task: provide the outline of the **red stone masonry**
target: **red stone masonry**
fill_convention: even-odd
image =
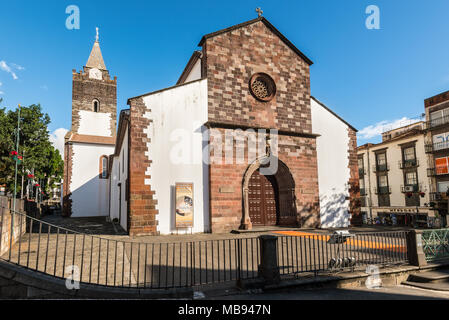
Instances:
[[[73,147],[71,144],[67,143],[68,137],[66,134],[65,140],[64,163],[64,168],[63,183],[64,181],[63,190],[63,216],[70,217],[72,213],[72,207],[71,192],[70,187],[72,179]]]
[[[236,125],[245,125],[255,127],[267,127],[275,129],[306,133],[311,133],[312,129],[310,105],[310,81],[309,64],[289,47],[260,20],[247,26],[206,39],[203,45],[203,63],[205,68],[203,76],[207,76],[209,89],[208,95],[209,111],[209,121],[216,121]],[[269,102],[258,102],[249,92],[248,84],[252,75],[261,72],[271,75],[276,84],[277,92],[273,100]]]
[[[349,212],[351,215],[351,225],[358,226],[362,225],[362,219],[361,212],[359,176],[358,167],[357,144],[357,140],[356,131],[348,127],[348,133],[350,141],[349,144],[349,154],[348,156],[349,160],[350,178],[348,182],[349,186],[350,202],[350,207]]]
[[[153,199],[154,192],[149,185],[145,185],[145,180],[151,177],[146,174],[147,168],[152,164],[145,153],[148,151],[147,143],[149,139],[144,131],[150,125],[150,120],[143,116],[148,110],[143,102],[143,98],[134,98],[129,100],[130,110],[129,153],[129,182],[128,221],[129,236],[148,235],[158,235],[156,215],[159,213],[156,208],[157,200]]]
[[[207,37],[201,43],[203,52],[202,65],[202,76],[208,79],[208,119],[222,133],[227,125],[257,128],[270,128],[282,131],[279,137],[279,159],[287,165],[293,177],[295,185],[296,224],[303,227],[316,227],[320,225],[318,177],[316,139],[312,134],[310,83],[309,62],[290,47],[261,20],[253,22],[230,31]],[[225,232],[239,227],[242,219],[243,206],[242,191],[243,178],[249,164],[226,164],[211,163],[209,168],[210,178],[210,209],[212,232]],[[249,79],[256,73],[267,73],[276,83],[276,95],[270,102],[263,102],[256,100],[249,91]]]

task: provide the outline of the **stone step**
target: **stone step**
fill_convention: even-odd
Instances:
[[[441,291],[448,291],[449,293],[449,283],[447,282],[437,282],[439,283],[432,282],[428,282],[426,283],[406,281],[401,283],[403,284],[401,285],[405,285],[423,289]]]
[[[430,271],[424,272],[410,275],[407,280],[408,282],[421,283],[442,283],[447,282],[449,286],[449,270],[447,269],[442,269],[444,270],[440,270]]]

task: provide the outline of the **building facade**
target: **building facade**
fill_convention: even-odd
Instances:
[[[449,92],[445,92],[425,100],[425,109],[427,129],[426,136],[426,152],[428,156],[430,164],[428,170],[428,174],[431,180],[431,190],[430,197],[431,205],[442,218],[445,226],[447,223],[448,201],[449,189]]]
[[[310,60],[264,18],[261,17],[235,26],[205,35],[199,43],[201,50],[194,52],[175,86],[127,99],[129,109],[121,112],[115,149],[109,159],[110,217],[117,220],[131,235],[203,232],[226,232],[236,229],[249,229],[260,226],[340,227],[361,222],[360,211],[357,205],[359,182],[357,167],[356,130],[310,94]],[[194,187],[189,198],[193,214],[190,227],[178,227],[176,188],[179,183],[189,183]]]
[[[382,135],[382,142],[377,144],[366,144],[358,147],[358,163],[360,182],[360,197],[362,216],[365,223],[372,222],[376,224],[421,227],[432,227],[440,222],[436,219],[438,216],[430,204],[432,188],[431,181],[428,176],[430,163],[426,151],[425,137],[426,133],[426,123],[423,121],[385,132]]]

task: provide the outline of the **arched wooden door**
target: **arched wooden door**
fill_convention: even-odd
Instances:
[[[265,176],[260,174],[259,170],[256,170],[252,175],[249,181],[248,195],[249,209],[249,213],[253,226],[272,226],[276,225],[278,221],[277,188],[276,182],[274,176]]]

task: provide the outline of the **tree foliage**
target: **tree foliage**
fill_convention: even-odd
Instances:
[[[61,156],[58,150],[54,148],[49,139],[49,134],[48,127],[50,120],[48,114],[42,112],[42,106],[33,104],[27,107],[21,107],[20,114],[20,135],[18,152],[23,158],[23,162],[18,165],[18,177],[17,192],[20,192],[22,174],[26,182],[28,172],[33,172],[36,180],[40,178],[42,189],[48,192],[54,182],[59,182],[62,176],[64,164]],[[4,108],[0,108],[0,184],[6,184],[7,192],[13,192],[14,188],[15,161],[11,158],[10,153],[12,150],[16,150],[16,132],[18,117],[18,109],[8,111]]]

